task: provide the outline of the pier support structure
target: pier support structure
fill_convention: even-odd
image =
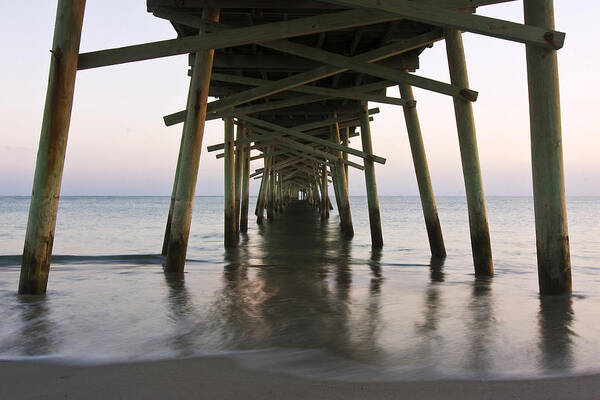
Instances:
[[[354,233],[350,208],[346,173],[344,167],[342,152],[340,151],[335,151],[338,160],[335,164],[333,175],[337,189],[335,194],[338,201],[338,211],[340,218],[342,231],[346,237],[353,237]],[[336,122],[331,129],[331,138],[334,143],[340,144],[341,141],[339,124]]]
[[[236,232],[239,233],[240,231],[240,217],[242,176],[242,172],[244,164],[245,152],[245,147],[242,143],[242,145],[235,146],[235,173],[234,171],[235,179],[235,218]],[[241,140],[244,136],[243,132],[245,128],[243,121],[238,121],[236,140]]]
[[[249,185],[250,163],[250,151],[244,144],[242,150],[243,157],[242,170],[241,200],[240,213],[240,232],[247,232],[248,228],[248,220],[249,198]],[[246,138],[248,134],[248,128],[244,122],[242,122],[244,129],[242,129],[241,134],[242,139]]]
[[[446,253],[433,190],[430,177],[428,166],[416,105],[406,106],[403,107],[409,140],[416,176],[429,242],[431,253],[433,257],[445,257]],[[399,88],[402,99],[407,100],[414,101],[412,88],[406,84],[400,84]]]
[[[475,275],[493,275],[493,265],[489,231],[479,159],[472,105],[470,101],[458,96],[453,96],[462,166],[465,186],[468,210],[472,252],[474,263]],[[456,87],[469,88],[468,76],[461,32],[455,29],[448,28],[444,29],[451,83]]]
[[[73,100],[79,50],[85,5],[85,0],[59,0],[57,10],[51,56],[49,78],[38,151],[21,267],[19,290],[19,294],[42,294],[46,291],[51,259],[58,206]]]
[[[224,141],[225,145],[224,150],[224,243],[225,247],[235,247],[237,244],[236,201],[235,185],[237,180],[235,176],[236,170],[234,148],[234,120],[231,116],[225,118]]]
[[[170,272],[183,272],[185,264],[194,197],[206,117],[207,100],[214,54],[214,49],[197,51],[194,62],[187,103],[187,112],[183,130],[183,141],[180,170],[178,175],[177,190],[173,212],[169,242],[166,258],[165,271]],[[219,10],[205,8],[203,12],[203,19],[213,22],[219,22]],[[201,29],[198,36],[202,36],[206,33]]]
[[[566,209],[563,163],[559,86],[556,50],[528,44],[526,50],[529,96],[533,184],[539,288],[542,295],[555,295],[571,293],[572,287],[568,229]],[[554,26],[553,0],[524,0],[525,24],[553,30]]]
[[[328,179],[327,166],[323,163],[321,170],[321,220],[325,220],[329,218],[329,210],[328,187]]]
[[[360,116],[361,132],[362,150],[370,156],[364,159],[364,168],[367,196],[369,213],[369,217],[372,245],[375,249],[383,246],[383,239],[377,189],[375,174],[372,145],[369,119],[368,104],[364,102],[361,103]]]

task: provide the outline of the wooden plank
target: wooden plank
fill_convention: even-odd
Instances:
[[[351,10],[315,16],[228,30],[226,32],[208,33],[202,37],[192,36],[97,51],[79,54],[78,70],[94,68],[195,52],[202,50],[232,47],[265,41],[281,39],[334,30],[344,29],[396,20],[403,18],[391,13],[375,10],[367,9],[363,10]]]
[[[565,34],[554,30],[541,27],[526,25],[484,16],[471,14],[445,9],[438,6],[423,4],[419,2],[407,0],[323,0],[329,3],[353,7],[376,9],[397,14],[407,19],[422,23],[461,30],[512,41],[537,45],[545,48],[558,49],[563,48]]]

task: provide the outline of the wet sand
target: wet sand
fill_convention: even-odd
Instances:
[[[365,382],[317,381],[262,371],[242,369],[229,359],[214,357],[94,366],[73,366],[44,362],[0,361],[0,399],[221,399],[345,399],[446,399],[530,399],[600,399],[600,375],[531,380],[505,381],[444,381],[410,382]]]

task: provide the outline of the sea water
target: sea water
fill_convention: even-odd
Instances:
[[[223,246],[223,199],[219,197],[196,197],[184,276],[164,274],[160,254],[169,202],[167,197],[61,197],[47,294],[43,296],[20,296],[16,295],[29,201],[27,197],[1,197],[0,202],[0,359],[46,359],[75,364],[106,363],[217,355],[233,358],[244,367],[277,371],[320,379],[366,380],[527,378],[600,372],[600,198],[573,197],[567,199],[574,292],[573,296],[545,297],[538,296],[533,200],[526,197],[489,197],[487,204],[495,271],[494,278],[476,278],[473,273],[466,203],[461,197],[438,197],[438,208],[448,256],[445,260],[431,259],[418,197],[380,197],[380,204],[385,247],[381,251],[371,250],[366,197],[351,197],[355,237],[347,241],[340,235],[339,218],[334,210],[329,221],[322,222],[316,209],[297,202],[260,227],[252,216],[255,198],[251,198],[249,232],[241,235],[239,248],[226,251]]]

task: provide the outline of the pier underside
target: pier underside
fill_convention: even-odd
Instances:
[[[432,256],[444,257],[446,252],[427,163],[412,86],[453,97],[468,209],[474,267],[477,276],[493,275],[493,262],[472,105],[479,93],[469,87],[466,58],[462,42],[462,31],[526,44],[529,79],[534,186],[540,291],[545,295],[571,292],[570,263],[564,193],[556,51],[562,47],[565,34],[554,30],[552,0],[524,0],[526,25],[476,15],[477,7],[510,0],[335,0],[286,2],[277,0],[147,0],[147,12],[170,21],[178,37],[174,39],[78,54],[85,0],[59,0],[50,81],[25,247],[20,293],[41,293],[45,291],[49,266],[76,71],[189,53],[190,88],[185,109],[172,111],[163,118],[166,125],[182,124],[183,130],[163,248],[167,272],[183,273],[204,130],[205,120],[224,119],[224,142],[206,147],[224,161],[224,240],[226,248],[236,248],[240,233],[248,228],[249,179],[261,179],[255,214],[259,225],[275,219],[282,208],[299,199],[320,209],[320,219],[327,219],[334,202],[337,206],[341,231],[347,239],[354,235],[348,192],[348,168],[364,170],[372,247],[378,249],[384,245],[374,163],[383,164],[387,161],[374,150],[370,122],[380,110],[368,107],[369,101],[403,107]],[[418,75],[419,55],[434,43],[445,41],[451,80],[445,83]],[[387,96],[386,88],[399,85],[401,98]],[[360,136],[361,148],[350,147],[350,138]],[[250,161],[260,161],[262,166],[251,172]]]

